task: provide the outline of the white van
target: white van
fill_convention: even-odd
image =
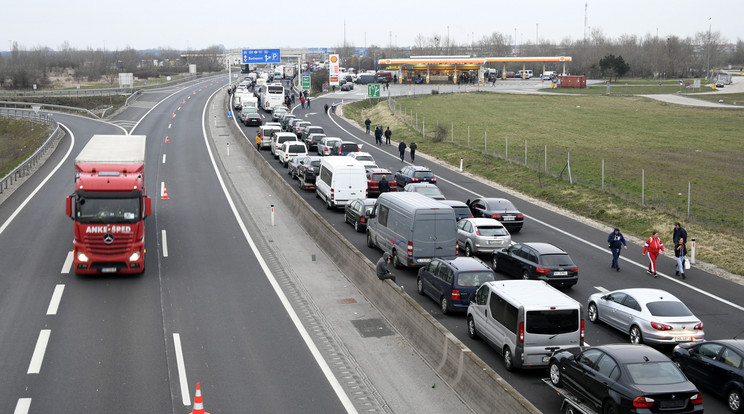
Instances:
[[[531,79],[533,76],[533,71],[531,70],[519,70],[517,73],[517,77],[525,79]]]
[[[320,168],[316,181],[316,193],[319,198],[323,199],[328,209],[345,206],[348,201],[359,198],[367,198],[367,183],[366,170],[362,164],[350,157],[340,156],[322,158]]]
[[[547,368],[550,358],[557,350],[584,345],[584,323],[581,306],[578,302],[543,281],[535,280],[502,280],[484,283],[472,297],[467,312],[467,325],[468,333],[471,338],[479,337],[489,342],[492,347],[503,356],[505,368],[510,371],[516,368]]]

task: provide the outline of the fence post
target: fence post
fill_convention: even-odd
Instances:
[[[573,185],[571,172],[570,165],[570,152],[568,152],[567,155],[567,166],[569,179],[569,183]]]
[[[602,159],[601,166],[601,188],[603,193],[605,188],[604,185],[604,180],[605,170],[604,159]]]
[[[468,142],[467,140],[468,144],[468,148],[470,148],[470,126],[468,126],[468,136],[467,134]]]
[[[544,154],[544,171],[546,175],[548,174],[547,161],[547,145],[545,145]]]
[[[527,166],[527,142],[525,139],[525,160],[524,164],[526,168]]]
[[[425,117],[422,117],[422,129],[421,131],[422,137],[425,136]]]
[[[691,189],[691,184],[688,180],[688,193],[687,212],[687,219],[689,222],[690,216],[690,207]]]
[[[508,136],[509,135],[505,136],[505,160],[507,161],[509,160],[508,155]]]
[[[451,141],[453,144],[454,140],[454,137],[453,122],[451,124]]]
[[[487,131],[488,130],[484,131],[484,153],[487,153]]]
[[[642,169],[642,206],[645,205],[645,171],[646,170]]]

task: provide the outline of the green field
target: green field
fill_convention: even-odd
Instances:
[[[365,101],[344,107],[344,115],[361,123],[368,115],[374,124],[392,125],[394,140],[416,140],[420,151],[457,165],[461,156],[468,171],[610,225],[619,225],[631,234],[644,238],[653,229],[659,229],[663,236],[676,220],[687,222],[688,231],[699,236],[698,257],[744,275],[744,249],[741,242],[744,231],[744,111],[678,106],[636,97],[518,95],[485,93],[469,93],[400,98],[395,102],[398,118],[394,119],[386,102]],[[435,142],[434,131],[438,120],[442,142]],[[691,189],[690,215],[687,219],[688,183]],[[569,154],[572,184],[568,183],[567,161]],[[419,134],[425,120],[426,138]],[[602,189],[602,159],[604,163],[604,193]],[[546,147],[548,174],[544,172]],[[734,249],[726,255],[724,247]],[[528,165],[525,169],[525,145]]]
[[[31,128],[30,120],[19,120],[0,117],[0,178],[4,177],[22,162],[30,156],[41,146],[51,133],[52,129],[43,124],[36,123],[32,132]]]

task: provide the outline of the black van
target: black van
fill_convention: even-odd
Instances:
[[[356,80],[356,84],[361,84],[378,83],[378,78],[376,74],[371,74],[365,73],[359,75]]]

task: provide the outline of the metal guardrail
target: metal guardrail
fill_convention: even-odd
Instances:
[[[0,179],[0,194],[9,189],[9,187],[22,178],[32,174],[37,164],[41,161],[48,150],[53,149],[56,144],[64,134],[57,121],[53,119],[50,115],[43,114],[39,115],[29,111],[19,111],[11,112],[7,111],[0,111],[0,116],[31,120],[31,122],[36,122],[48,125],[54,125],[55,129],[46,141],[31,155],[13,170],[4,177]]]
[[[42,109],[44,108],[62,110],[76,112],[81,112],[95,118],[101,118],[104,116],[99,116],[89,110],[82,108],[59,105],[28,102],[0,101],[0,107],[5,108],[7,112],[14,112],[14,117],[27,118],[35,115],[31,112],[30,116],[28,113],[32,106],[37,105]],[[103,112],[105,115],[105,111],[112,107],[107,107]],[[25,108],[19,110],[18,108]]]

